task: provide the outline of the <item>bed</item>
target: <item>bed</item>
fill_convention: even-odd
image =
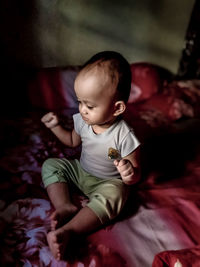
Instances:
[[[142,179],[140,183],[132,188],[130,197],[121,216],[105,227],[91,234],[85,238],[78,238],[72,242],[66,252],[66,260],[58,262],[53,258],[47,244],[46,235],[50,228],[49,216],[53,210],[41,180],[41,167],[44,160],[50,157],[57,157],[78,158],[80,154],[80,147],[73,149],[68,148],[61,144],[49,130],[44,127],[40,121],[41,116],[50,109],[60,114],[64,126],[70,129],[72,125],[72,115],[78,111],[77,104],[73,90],[73,83],[78,71],[79,67],[51,68],[32,70],[26,85],[28,103],[29,108],[21,112],[1,114],[0,153],[0,262],[0,266],[51,266],[66,267],[73,266],[104,267],[108,266],[121,267],[159,267],[163,266],[178,267],[200,266],[200,140],[200,81],[195,79],[187,80],[175,79],[170,72],[156,65],[145,63],[135,63],[131,65],[133,75],[131,94],[127,108],[125,118],[132,127],[142,143],[141,150]],[[80,207],[87,203],[87,199],[74,188],[72,196],[75,203]]]

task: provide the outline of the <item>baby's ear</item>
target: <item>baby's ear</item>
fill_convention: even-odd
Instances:
[[[124,112],[126,108],[126,103],[125,105],[124,101],[117,101],[115,104],[115,110],[113,115],[115,116],[119,116],[120,115]]]

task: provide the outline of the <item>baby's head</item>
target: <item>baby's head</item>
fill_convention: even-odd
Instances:
[[[110,51],[105,51],[99,53],[95,55],[84,64],[79,73],[75,81],[75,90],[79,103],[79,109],[82,116],[89,124],[93,123],[88,119],[91,115],[93,111],[97,111],[104,116],[96,120],[94,118],[92,121],[95,121],[95,124],[99,124],[106,121],[107,117],[111,119],[111,116],[115,116],[121,115],[124,111],[129,97],[131,86],[131,74],[130,65],[122,55],[116,52]]]
[[[102,77],[103,79],[107,78],[110,83],[111,87],[113,84],[116,88],[116,91],[118,95],[118,100],[121,100],[127,103],[130,94],[131,84],[131,71],[130,66],[126,59],[119,53],[114,51],[104,51],[96,54],[85,63],[82,68],[80,73],[89,71],[88,72],[95,69],[98,71],[103,72],[104,76]]]

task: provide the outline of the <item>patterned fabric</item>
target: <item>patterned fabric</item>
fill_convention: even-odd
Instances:
[[[133,191],[120,217],[109,225],[85,238],[73,240],[66,252],[66,260],[58,262],[53,257],[47,245],[46,234],[50,228],[49,216],[53,210],[41,180],[41,166],[46,158],[57,157],[77,158],[80,154],[80,148],[72,149],[64,147],[49,130],[44,127],[40,120],[43,112],[33,112],[21,115],[14,114],[1,118],[2,128],[0,135],[0,197],[0,266],[49,266],[67,267],[72,266],[92,266],[99,267],[104,266],[129,267],[136,266],[150,267],[156,254],[165,251],[177,250],[194,248],[200,241],[200,227],[199,223],[200,211],[199,179],[200,175],[199,140],[200,129],[197,116],[172,124],[161,111],[159,116],[155,118],[155,113],[148,109],[141,111],[138,105],[138,112],[129,110],[129,119],[135,126],[135,131],[140,132],[144,143],[142,150],[143,181]],[[64,110],[62,120],[66,128],[72,128],[72,115],[76,110]],[[74,188],[72,196],[77,206],[82,207],[87,203],[87,199]],[[196,255],[195,262],[200,263],[200,257]],[[182,264],[182,257],[176,257]]]
[[[79,158],[81,148],[66,148],[57,139],[40,121],[45,109],[51,108],[51,106],[42,107],[35,105],[38,109],[31,112],[15,113],[5,116],[1,116],[0,151],[0,266],[47,267],[68,267],[72,266],[103,267],[150,267],[155,257],[156,261],[173,267],[186,266],[195,267],[200,265],[200,258],[197,245],[200,241],[200,226],[199,222],[200,212],[200,145],[199,141],[200,131],[200,85],[199,80],[169,81],[165,80],[160,88],[141,101],[128,104],[125,117],[142,143],[141,152],[142,182],[136,187],[132,187],[130,197],[121,215],[109,225],[83,239],[79,237],[74,239],[66,251],[66,260],[58,262],[53,258],[47,245],[46,235],[50,228],[50,215],[53,210],[41,180],[41,167],[45,159],[54,157],[59,158],[65,157],[69,159]],[[71,129],[73,124],[72,115],[78,112],[73,96],[65,100],[69,102],[61,102],[64,106],[68,103],[71,108],[65,109],[57,108],[58,99],[50,94],[50,102],[61,117],[61,121],[66,129]],[[75,204],[81,208],[87,203],[87,199],[74,187],[72,198]],[[51,84],[57,85],[57,74],[52,73]],[[43,93],[48,88],[46,81],[42,79]],[[187,250],[188,259],[181,255],[183,249]],[[189,264],[195,251],[195,261]],[[30,81],[36,84],[40,79]],[[58,97],[63,97],[59,90]],[[175,253],[171,251],[180,251],[180,253]]]

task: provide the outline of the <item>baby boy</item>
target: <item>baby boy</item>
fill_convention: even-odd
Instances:
[[[56,114],[50,112],[43,116],[41,120],[57,137],[64,145],[71,147],[75,147],[81,144],[82,148],[80,160],[74,160],[51,158],[45,161],[42,168],[42,175],[43,181],[50,199],[55,209],[51,216],[51,230],[47,235],[47,239],[51,252],[57,260],[63,259],[64,253],[71,238],[75,235],[84,234],[88,234],[109,222],[120,213],[127,199],[131,186],[139,181],[140,177],[139,154],[139,150],[140,144],[133,131],[122,118],[129,97],[131,85],[131,73],[129,64],[121,54],[113,51],[105,51],[95,55],[88,61],[84,65],[76,77],[74,87],[79,105],[79,113],[73,116],[74,124],[74,129],[71,131],[67,130],[62,127]],[[75,184],[89,199],[88,204],[79,210],[71,200],[70,193],[70,183]],[[118,158],[108,157],[108,152],[111,147]]]

